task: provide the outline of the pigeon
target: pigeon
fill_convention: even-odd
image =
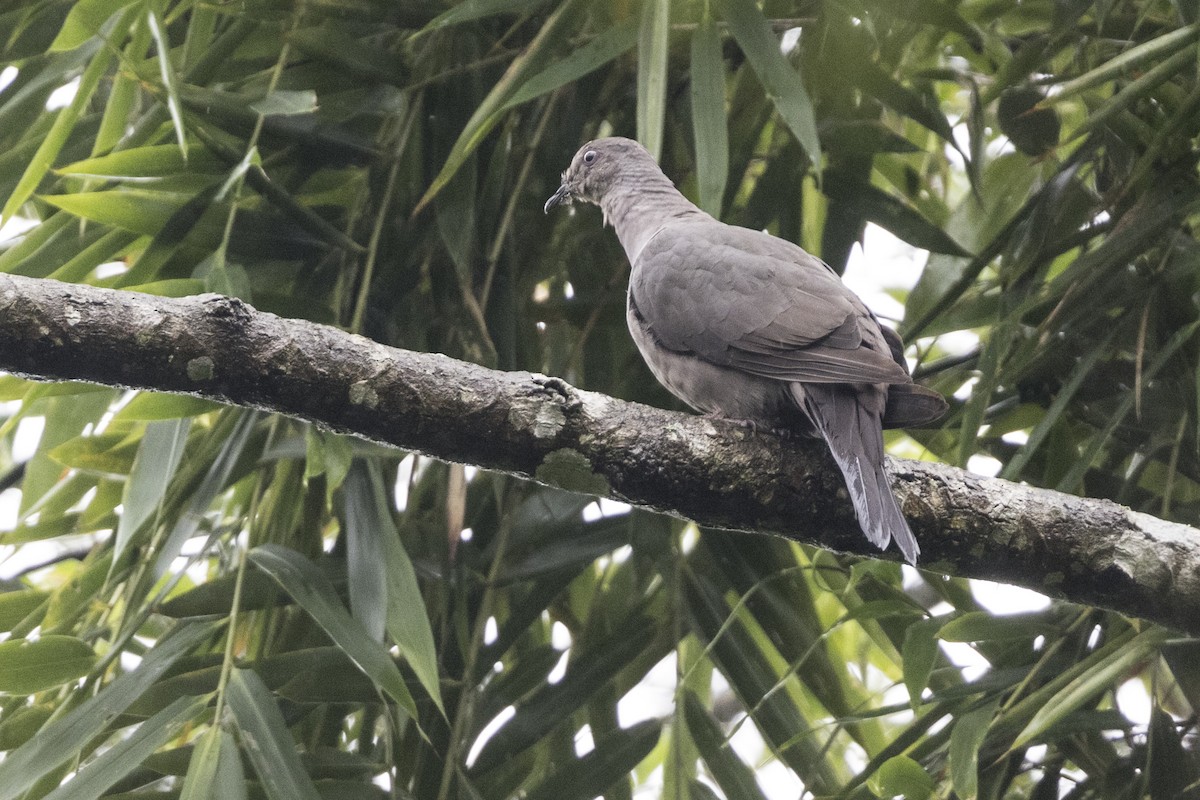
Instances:
[[[762,231],[724,224],[696,206],[679,192],[646,149],[631,139],[610,136],[589,142],[579,149],[543,211],[578,200],[598,205],[614,230],[632,267],[627,298],[627,323],[635,344],[657,380],[689,406],[712,417],[824,439],[842,473],[860,525],[867,539],[882,550],[894,539],[907,562],[915,564],[920,548],[891,490],[885,464],[882,429],[926,424],[943,415],[949,406],[939,393],[913,383],[898,334],[883,325],[830,267],[795,244]]]

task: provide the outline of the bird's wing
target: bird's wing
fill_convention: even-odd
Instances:
[[[769,379],[824,383],[908,383],[911,379],[895,360],[877,322],[859,300],[825,264],[789,242],[761,233],[712,221],[665,225],[644,247],[635,262],[630,288],[634,303],[661,346]]]

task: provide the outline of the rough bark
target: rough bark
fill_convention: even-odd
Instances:
[[[80,380],[115,386],[190,394],[303,418],[332,429],[447,460],[472,464],[571,489],[609,495],[715,527],[778,535],[846,552],[879,557],[858,531],[840,476],[821,442],[783,440],[728,424],[613,399],[541,375],[497,372],[440,355],[397,350],[332,328],[263,313],[238,300],[212,295],[173,299],[0,274],[0,369],[43,380]],[[892,459],[895,490],[922,546],[922,569],[1019,585],[1077,602],[1109,608],[1200,634],[1200,531],[1135,512],[1108,501],[1080,498],[967,473],[944,465]]]

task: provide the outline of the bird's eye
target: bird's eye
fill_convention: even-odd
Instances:
[[[589,150],[584,154],[583,158],[583,162],[590,165],[596,160],[597,154],[594,150]]]

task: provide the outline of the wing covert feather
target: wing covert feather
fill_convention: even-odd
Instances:
[[[655,338],[666,348],[771,379],[823,383],[908,383],[911,379],[893,359],[886,339],[868,310],[825,264],[791,243],[763,233],[710,221],[666,224],[637,255],[629,290]]]

